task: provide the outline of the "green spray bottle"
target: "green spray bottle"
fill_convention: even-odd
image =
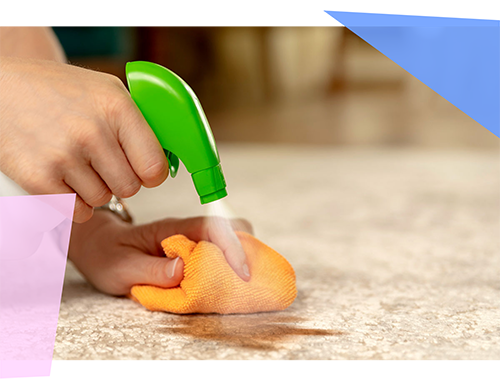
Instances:
[[[135,61],[126,64],[126,77],[131,96],[158,139],[168,159],[171,178],[176,176],[179,165],[179,158],[191,174],[196,190],[200,197],[201,205],[227,197],[226,185],[215,141],[207,119],[198,98],[190,87],[177,75],[168,69],[157,64],[143,61]]]

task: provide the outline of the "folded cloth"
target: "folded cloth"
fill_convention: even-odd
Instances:
[[[184,262],[184,276],[179,287],[163,288],[145,285],[137,285],[132,287],[130,295],[148,309],[154,311],[163,311],[181,314],[194,313],[217,313],[222,314],[247,313],[282,310],[288,307],[294,300],[297,294],[294,270],[284,257],[251,235],[243,232],[236,232],[246,254],[251,277],[249,282],[243,281],[232,269],[227,262],[223,253],[215,244],[206,241],[194,242],[182,235],[175,235],[165,239],[161,244],[167,257],[172,258],[181,257]]]

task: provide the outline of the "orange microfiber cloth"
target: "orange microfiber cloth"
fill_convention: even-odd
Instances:
[[[294,300],[297,294],[294,270],[284,257],[249,234],[242,232],[236,232],[246,254],[251,277],[249,282],[243,281],[232,269],[227,262],[223,253],[215,244],[206,241],[194,242],[182,235],[175,235],[163,240],[161,244],[167,257],[172,258],[181,257],[184,262],[184,277],[179,286],[172,288],[163,288],[145,285],[132,286],[131,295],[144,306],[150,310],[171,312],[180,314],[195,313],[215,313],[224,314],[247,313],[282,310],[288,307]]]

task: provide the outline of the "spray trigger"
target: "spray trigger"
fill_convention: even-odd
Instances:
[[[176,155],[169,151],[164,149],[165,154],[168,160],[169,166],[169,175],[174,179],[176,175],[179,167],[179,159]]]

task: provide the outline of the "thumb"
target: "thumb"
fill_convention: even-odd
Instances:
[[[166,257],[146,255],[147,254],[138,254],[130,257],[129,270],[129,278],[133,285],[152,285],[164,288],[170,288],[179,285],[183,278],[183,272],[184,264],[183,260],[179,257],[172,259]]]

